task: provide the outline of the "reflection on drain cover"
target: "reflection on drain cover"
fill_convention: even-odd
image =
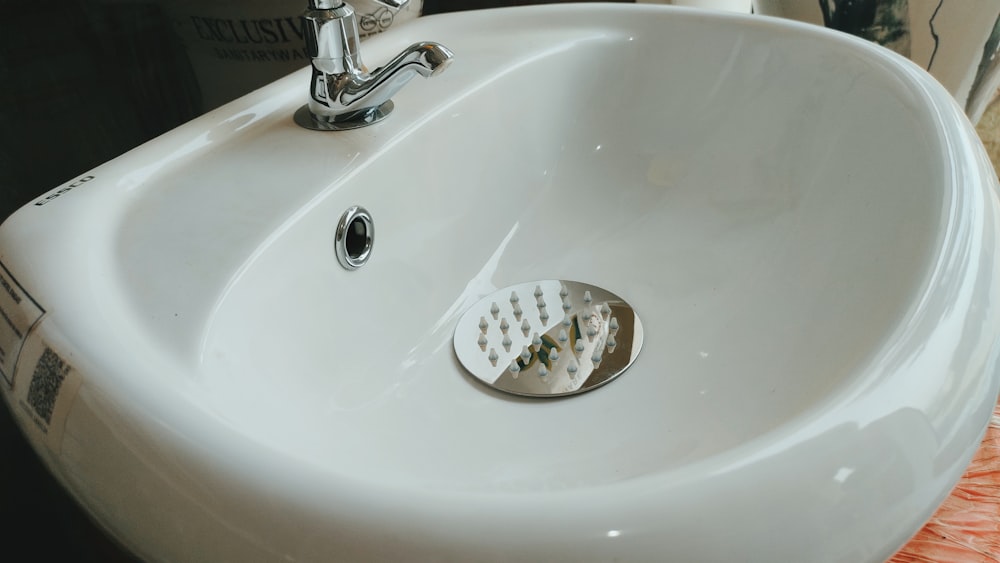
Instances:
[[[495,389],[522,396],[539,397],[556,397],[581,393],[603,385],[619,376],[633,363],[641,348],[643,335],[640,320],[628,303],[609,291],[584,283],[561,280],[543,280],[510,286],[488,295],[471,307],[459,320],[454,337],[454,346],[458,359],[473,376]]]

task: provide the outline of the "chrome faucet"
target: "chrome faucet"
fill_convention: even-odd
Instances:
[[[342,0],[309,0],[309,7],[302,16],[307,50],[312,60],[312,74],[308,103],[295,113],[295,122],[304,127],[317,130],[347,130],[370,125],[386,117],[394,107],[390,98],[412,78],[418,74],[428,78],[442,72],[451,62],[453,55],[445,46],[431,42],[423,42],[412,45],[386,64],[369,73],[361,59],[359,49],[360,38],[354,9]],[[410,0],[375,0],[391,9],[401,9]]]

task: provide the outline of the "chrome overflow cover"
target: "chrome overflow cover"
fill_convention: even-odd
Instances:
[[[337,225],[334,242],[336,254],[339,262],[345,269],[352,270],[359,268],[367,262],[371,255],[374,242],[374,222],[371,215],[365,208],[358,206],[352,206],[343,213]]]
[[[486,296],[470,308],[459,320],[454,337],[454,348],[459,361],[476,378],[495,389],[520,396],[537,397],[556,397],[582,393],[603,385],[620,376],[635,360],[642,346],[643,333],[640,321],[631,306],[615,294],[593,285],[566,280],[543,280],[510,286]]]

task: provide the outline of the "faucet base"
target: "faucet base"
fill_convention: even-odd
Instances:
[[[294,115],[294,122],[300,126],[311,130],[324,131],[341,131],[355,129],[373,124],[387,117],[394,108],[394,103],[390,100],[377,106],[360,110],[356,112],[335,117],[329,117],[317,115],[310,111],[308,105],[304,105],[297,110]]]

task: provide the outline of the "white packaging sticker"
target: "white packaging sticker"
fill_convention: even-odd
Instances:
[[[9,388],[13,386],[14,370],[30,331],[44,315],[44,311],[17,282],[4,265],[0,262],[0,376]]]

